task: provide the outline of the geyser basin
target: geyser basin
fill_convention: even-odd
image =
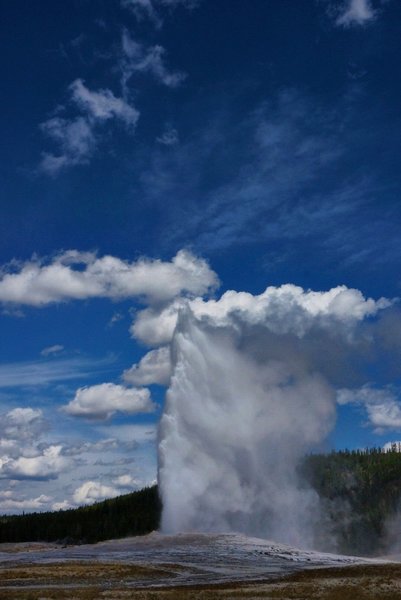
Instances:
[[[43,564],[62,562],[97,562],[161,566],[168,571],[164,579],[162,575],[155,580],[137,578],[131,583],[132,587],[150,587],[221,583],[264,580],[310,568],[328,566],[343,566],[355,564],[374,564],[381,561],[304,551],[289,546],[240,535],[228,534],[224,535],[198,534],[164,535],[154,533],[146,536],[109,541],[91,545],[84,545],[61,548],[49,544],[37,546],[26,544],[13,545],[12,549],[7,545],[0,549],[0,561],[14,565]],[[11,552],[3,552],[7,547]]]

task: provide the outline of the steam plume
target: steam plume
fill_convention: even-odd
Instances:
[[[298,481],[297,467],[303,455],[323,441],[335,422],[335,389],[331,382],[341,369],[357,323],[389,304],[384,301],[365,300],[359,292],[342,287],[324,293],[306,292],[293,286],[269,288],[260,296],[230,292],[217,301],[192,300],[181,308],[171,342],[172,376],[160,425],[159,461],[159,479],[163,500],[162,529],[167,532],[189,531],[237,531],[303,546],[315,545],[314,526],[320,517],[317,495]]]

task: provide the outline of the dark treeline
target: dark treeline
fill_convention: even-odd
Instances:
[[[401,457],[400,448],[394,448],[390,452],[374,449],[363,451],[342,451],[329,454],[313,454],[306,457],[300,468],[302,476],[319,494],[323,506],[324,522],[322,526],[322,539],[328,535],[338,551],[351,554],[372,555],[387,551],[389,543],[401,538],[401,528],[396,523],[401,501]],[[120,537],[146,534],[158,528],[160,520],[161,504],[156,486],[84,507],[56,512],[49,512],[0,517],[0,542],[39,541],[56,541],[64,543],[91,542]]]
[[[90,506],[55,512],[32,513],[15,516],[0,516],[0,542],[45,541],[57,541],[63,543],[85,542],[92,543],[102,540],[135,535],[142,535],[150,532],[158,528],[161,510],[157,487],[153,486],[142,490],[97,503]]]
[[[301,467],[301,472],[308,482],[319,494],[327,521],[323,529],[326,534],[330,529],[338,552],[366,555],[371,555],[387,552],[401,537],[401,495],[401,448],[394,445],[390,452],[377,448],[360,451],[343,451],[326,454],[314,454],[307,457]]]

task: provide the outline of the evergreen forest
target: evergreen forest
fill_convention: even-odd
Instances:
[[[56,541],[63,544],[76,543],[92,543],[103,540],[129,536],[146,534],[158,528],[161,508],[157,487],[153,486],[128,494],[79,508],[49,512],[39,512],[13,516],[0,516],[0,542],[49,541]]]
[[[401,547],[401,446],[395,443],[389,452],[380,448],[352,451],[340,451],[327,454],[315,454],[307,456],[300,468],[303,477],[319,495],[327,522],[321,525],[325,533],[331,532],[335,550],[340,553],[370,556],[381,554]]]

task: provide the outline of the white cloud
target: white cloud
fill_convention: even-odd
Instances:
[[[83,504],[86,505],[109,498],[115,497],[121,494],[120,490],[112,486],[101,484],[100,482],[92,481],[87,481],[74,491],[73,498],[74,502],[79,505]]]
[[[125,382],[134,385],[149,385],[153,384],[168,385],[171,377],[171,368],[170,347],[161,347],[147,353],[138,364],[134,364],[131,368],[124,371],[123,376]]]
[[[401,441],[399,440],[395,441],[387,442],[388,443],[384,444],[383,449],[385,452],[397,452],[401,453]]]
[[[326,327],[342,325],[346,327],[369,316],[373,316],[380,310],[389,306],[392,302],[384,298],[375,301],[370,298],[365,299],[360,290],[339,286],[326,292],[305,291],[300,287],[290,284],[277,287],[268,287],[260,296],[244,292],[228,291],[218,300],[204,300],[198,297],[187,301],[178,299],[169,305],[160,309],[148,308],[138,312],[131,329],[132,336],[150,345],[166,344],[171,340],[176,326],[179,313],[187,305],[198,319],[209,319],[214,323],[223,326],[234,320],[236,314],[244,315],[252,323],[265,322],[275,333],[296,333],[300,338],[309,329],[318,323]]]
[[[48,427],[47,421],[44,418],[41,409],[34,409],[27,407],[23,408],[15,408],[5,414],[1,415],[0,422],[0,435],[2,436],[3,448],[6,444],[6,441],[11,442],[10,447],[15,443],[18,447],[22,441],[31,441],[38,438]]]
[[[43,349],[40,354],[43,356],[48,357],[46,356],[57,354],[63,351],[64,350],[64,346],[59,344],[55,344],[55,345],[50,346]]]
[[[17,266],[5,267],[0,271],[0,302],[42,306],[50,303],[78,299],[101,297],[120,299],[137,297],[146,299],[150,304],[166,302],[183,293],[193,295],[204,294],[218,284],[218,278],[205,261],[194,256],[189,252],[181,249],[171,262],[143,259],[131,263],[109,255],[99,258],[92,254],[70,251],[56,257],[49,265],[35,258]]]
[[[41,410],[28,407],[17,407],[0,416],[0,479],[7,479],[14,482],[23,480],[40,481],[54,479],[70,465],[69,460],[62,456],[62,446],[57,444],[50,444],[43,442],[43,434],[48,432],[49,425]],[[15,504],[15,509],[30,508],[29,506]],[[6,508],[11,510],[13,504],[9,504]],[[31,508],[35,508],[34,504]]]
[[[346,28],[354,26],[363,26],[375,19],[377,15],[371,4],[371,0],[347,0],[344,4],[341,12],[336,19],[336,24]]]
[[[139,487],[140,483],[140,482],[131,475],[129,474],[125,474],[114,478],[113,483],[117,488],[128,489],[134,489]]]
[[[67,468],[69,461],[61,455],[62,445],[50,445],[44,449],[40,455],[34,456],[21,456],[15,459],[6,456],[0,457],[0,476],[12,479],[22,479],[45,480],[57,478],[60,472]]]
[[[52,511],[67,510],[74,507],[73,506],[73,505],[66,500],[64,500],[60,502],[54,502],[51,507]]]
[[[179,86],[186,77],[186,74],[176,71],[169,71],[165,64],[164,59],[165,51],[162,46],[157,45],[146,48],[141,44],[132,39],[128,32],[124,30],[122,40],[123,58],[121,64],[123,86],[125,87],[131,77],[136,73],[148,73],[154,77],[158,82],[172,88]]]
[[[366,410],[369,423],[376,428],[376,433],[381,433],[385,429],[401,429],[401,404],[394,389],[390,387],[382,388],[374,388],[367,384],[357,389],[342,388],[337,393],[337,401],[340,405],[349,404],[358,404],[364,406]]]
[[[7,413],[6,418],[10,423],[16,427],[32,425],[32,422],[42,417],[42,411],[39,409],[33,409],[28,407],[26,408],[16,408],[12,410]],[[6,430],[9,430],[10,428],[6,426]]]
[[[157,346],[163,344],[168,344],[171,340],[177,323],[178,313],[184,306],[181,300],[176,300],[166,307],[158,308],[147,308],[138,312],[130,329],[132,336],[136,339],[150,346]]]
[[[26,499],[14,498],[12,492],[7,492],[0,497],[0,511],[9,512],[7,511],[38,510],[47,510],[50,501],[51,503],[52,497],[42,494],[36,498],[30,499]]]
[[[79,388],[76,393],[74,399],[69,404],[64,407],[64,411],[73,416],[104,420],[109,418],[117,411],[129,414],[133,414],[143,412],[152,412],[155,408],[154,404],[152,403],[149,390],[145,388],[128,388],[110,383],[105,383],[87,387]]]

